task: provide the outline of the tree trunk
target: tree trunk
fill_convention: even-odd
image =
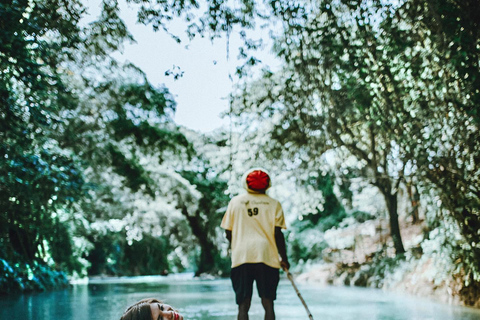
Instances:
[[[405,251],[400,231],[397,207],[398,206],[397,201],[397,193],[392,194],[389,192],[382,192],[385,199],[387,208],[389,215],[390,228],[390,232],[394,245],[395,251],[397,255],[405,253]]]
[[[201,251],[200,256],[200,260],[197,271],[195,273],[196,276],[206,272],[212,272],[215,266],[215,261],[214,259],[216,246],[214,244],[209,238],[207,232],[202,225],[200,215],[189,215],[188,210],[184,206],[181,211],[186,218],[192,231],[192,234],[197,238]]]
[[[419,216],[419,197],[417,189],[413,184],[412,182],[408,183],[407,184],[407,190],[412,208],[411,214],[412,218],[412,223],[415,224],[419,222],[420,221]]]
[[[382,177],[377,179],[374,184],[377,186],[384,197],[389,216],[390,230],[390,234],[392,238],[395,250],[396,255],[404,254],[405,252],[401,235],[400,230],[398,214],[398,205],[397,192],[392,192],[392,184],[390,179]]]

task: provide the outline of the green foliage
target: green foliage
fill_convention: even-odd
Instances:
[[[317,229],[313,228],[302,227],[301,224],[295,224],[292,228],[299,231],[293,231],[292,236],[287,237],[288,241],[288,251],[289,259],[296,265],[301,267],[303,263],[322,261],[322,251],[328,247],[327,242],[323,240],[321,232]]]
[[[125,182],[126,186],[133,191],[139,191],[142,186],[146,186],[148,194],[152,196],[154,195],[154,191],[152,190],[150,186],[153,182],[144,168],[139,162],[139,159],[134,158],[132,159],[127,157],[117,146],[113,145],[109,145],[108,150],[112,160],[111,166],[113,167],[114,172],[121,176],[126,176]]]
[[[316,212],[312,212],[302,215],[302,221],[297,223],[304,224],[304,221],[309,221],[314,226],[318,227],[321,231],[325,231],[331,228],[338,226],[340,223],[347,215],[344,208],[338,199],[334,192],[334,178],[329,174],[319,174],[315,177],[310,177],[310,181],[305,182],[321,191],[324,199],[324,201],[321,208],[317,208]]]
[[[138,21],[146,25],[150,23],[155,31],[162,29],[168,31],[170,22],[176,18],[184,18],[188,23],[186,30],[187,35],[191,39],[198,35],[210,34],[211,38],[218,37],[231,30],[233,26],[250,27],[255,24],[254,19],[260,12],[255,12],[259,9],[256,3],[250,0],[242,0],[234,4],[224,3],[216,1],[166,1],[159,3],[151,1],[132,0],[129,2],[140,4],[138,16]],[[179,42],[181,41],[178,36],[172,35]]]
[[[115,272],[111,272],[114,267],[110,265],[109,261],[114,257],[118,259],[119,258],[114,255],[119,253],[117,251],[118,242],[123,238],[122,235],[117,235],[113,233],[107,232],[104,234],[91,232],[88,236],[88,240],[93,244],[93,248],[88,251],[86,258],[90,265],[88,269],[88,275],[97,275],[101,274],[105,275],[112,274],[116,274]]]
[[[44,264],[36,262],[30,264],[28,263],[12,263],[0,258],[0,294],[9,294],[30,291],[43,291],[69,286],[67,277],[65,273],[53,270]]]
[[[83,8],[78,2],[72,1],[65,5],[65,10],[57,10],[55,3],[48,1],[18,1],[0,4],[0,23],[2,30],[0,45],[0,157],[0,222],[0,236],[3,240],[5,258],[16,263],[33,263],[37,256],[44,254],[38,250],[43,245],[43,241],[49,241],[54,222],[53,213],[67,210],[73,202],[82,197],[84,180],[75,155],[61,149],[50,134],[59,122],[58,113],[66,97],[71,95],[60,80],[61,73],[58,68],[62,56],[59,51],[72,49],[78,42],[76,25]],[[47,31],[59,33],[58,37],[46,37]]]
[[[139,241],[135,241],[131,244],[124,242],[122,247],[117,248],[117,252],[122,252],[123,256],[119,263],[118,267],[120,274],[133,276],[134,275],[152,275],[161,274],[172,269],[172,267],[168,259],[168,255],[173,249],[168,243],[167,239],[160,237],[157,238],[147,234],[143,234],[143,238]],[[112,268],[116,266],[111,266]]]
[[[46,240],[51,247],[55,247],[55,238],[51,237],[56,234],[56,220],[51,213],[67,211],[71,204],[82,196],[83,177],[70,157],[62,155],[47,149],[43,149],[37,154],[30,154],[26,152],[20,156],[16,156],[14,152],[10,151],[14,148],[10,148],[1,156],[7,161],[1,162],[5,165],[0,168],[2,184],[0,200],[2,207],[0,216],[2,221],[0,229],[1,237],[7,241],[3,243],[8,247],[6,258],[12,258],[15,252],[19,253],[28,261],[33,261],[37,255],[42,253],[38,251]],[[68,245],[69,241],[57,244],[63,246]]]
[[[355,211],[354,211],[350,214],[357,222],[362,223],[366,221],[375,219],[376,218],[373,214],[366,212],[358,210],[357,210]]]
[[[119,5],[117,1],[102,1],[102,9],[100,15],[97,20],[93,21],[90,26],[89,35],[85,42],[87,49],[97,56],[104,56],[122,47],[125,40],[134,41],[133,37],[128,31],[126,26],[119,16]]]
[[[88,275],[103,275],[126,276],[151,275],[163,274],[170,271],[174,267],[170,262],[168,258],[173,249],[169,244],[167,238],[163,237],[155,237],[143,232],[141,240],[127,241],[125,233],[117,233],[108,231],[97,233],[90,232],[89,239],[94,246],[88,253],[86,257],[90,264],[88,271]]]
[[[74,253],[74,246],[69,228],[67,224],[62,222],[57,218],[55,218],[50,231],[46,236],[46,240],[49,248],[49,253],[55,264],[56,270],[60,270],[70,274],[75,272],[79,274],[82,272],[82,266],[75,256]]]
[[[381,250],[374,255],[372,260],[358,268],[354,268],[348,271],[349,275],[345,279],[345,285],[367,286],[381,288],[383,287],[383,283],[387,275],[394,273],[405,260],[405,256],[401,255],[398,255],[394,257],[387,257]]]

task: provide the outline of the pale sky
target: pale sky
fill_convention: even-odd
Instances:
[[[185,41],[179,44],[163,31],[154,32],[151,26],[145,26],[136,23],[136,9],[127,5],[124,1],[119,1],[122,11],[121,15],[137,43],[125,45],[123,55],[115,55],[116,59],[130,61],[146,72],[148,78],[153,85],[165,85],[175,97],[177,108],[174,120],[178,124],[202,132],[208,132],[223,126],[227,128],[230,124],[228,117],[220,118],[221,113],[229,110],[228,96],[234,83],[230,80],[229,73],[236,82],[234,74],[238,62],[236,57],[238,52],[234,39],[230,39],[230,52],[227,60],[227,39],[218,39],[213,43],[207,38],[196,38],[190,43],[184,34],[184,25],[180,22],[176,24],[177,30],[172,30]],[[183,77],[176,80],[171,76],[166,76],[164,72],[175,67],[179,67],[184,72]],[[88,6],[98,6],[89,10],[93,15],[98,9],[99,0],[87,0]],[[273,60],[267,53],[263,53],[265,58]]]

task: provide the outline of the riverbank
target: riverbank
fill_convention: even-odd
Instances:
[[[422,249],[422,243],[424,239],[425,229],[423,223],[413,224],[403,221],[401,228],[406,252],[404,256],[396,257],[393,250],[393,245],[388,235],[388,227],[385,221],[377,220],[372,220],[364,223],[341,229],[327,230],[326,239],[332,239],[322,253],[324,261],[316,265],[312,265],[304,272],[297,276],[297,281],[322,283],[326,285],[370,287],[427,298],[447,304],[480,308],[480,283],[476,282],[466,284],[461,271],[451,272],[454,268],[445,257],[425,253]]]

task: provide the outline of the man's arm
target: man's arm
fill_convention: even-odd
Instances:
[[[281,264],[282,269],[287,270],[291,267],[290,266],[286,252],[286,245],[285,240],[281,227],[275,227],[275,239],[279,254],[280,254],[281,260],[280,264]]]
[[[231,243],[232,239],[232,231],[230,230],[225,230],[225,235],[228,241]]]

